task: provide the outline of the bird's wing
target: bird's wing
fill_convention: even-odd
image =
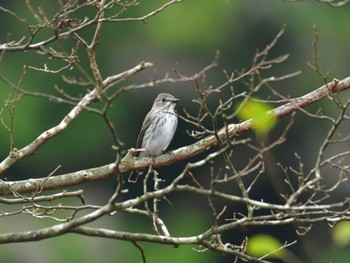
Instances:
[[[136,144],[136,149],[140,149],[142,147],[142,143],[144,135],[146,131],[149,127],[151,123],[151,119],[147,116],[150,114],[147,114],[144,120],[142,127],[138,136],[138,138]],[[137,151],[136,156],[139,156],[140,152],[138,152]]]

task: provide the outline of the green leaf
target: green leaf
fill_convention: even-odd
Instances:
[[[334,241],[337,245],[344,246],[350,244],[350,222],[344,222],[346,221],[338,223],[333,229],[332,234],[332,236]]]
[[[267,112],[273,108],[267,103],[255,100],[249,100],[237,106],[239,110],[238,112],[238,116],[241,120],[245,121],[251,119],[253,123],[255,130],[258,136],[264,136],[276,125],[277,119],[272,115]]]
[[[247,253],[255,257],[261,257],[270,254],[269,257],[279,258],[283,258],[285,254],[285,249],[280,247],[282,247],[283,246],[281,242],[272,236],[264,234],[259,234],[253,236],[249,238],[247,246]]]

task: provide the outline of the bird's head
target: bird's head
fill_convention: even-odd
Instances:
[[[159,108],[163,110],[170,111],[174,111],[175,107],[176,104],[179,100],[174,97],[173,95],[166,93],[162,93],[158,95],[154,102],[153,107],[155,107]]]

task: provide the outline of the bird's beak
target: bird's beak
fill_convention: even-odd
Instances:
[[[174,100],[173,98],[173,103],[176,103],[180,100],[176,98]]]

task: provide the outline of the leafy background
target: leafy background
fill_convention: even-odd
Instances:
[[[224,79],[222,69],[231,70],[249,68],[257,48],[261,50],[270,42],[285,23],[287,30],[273,51],[272,55],[290,54],[290,58],[284,63],[265,73],[278,76],[299,70],[303,73],[292,79],[276,84],[281,92],[293,96],[301,95],[322,85],[322,79],[306,65],[313,60],[313,25],[317,26],[319,34],[319,63],[324,71],[329,70],[329,79],[348,77],[350,64],[349,59],[350,28],[349,17],[350,5],[340,8],[334,8],[314,1],[246,0],[186,0],[167,9],[144,23],[138,22],[105,24],[97,50],[98,61],[103,77],[123,71],[142,61],[154,62],[154,68],[130,78],[115,89],[130,84],[146,82],[154,78],[161,78],[167,73],[174,76],[173,68],[176,64],[181,74],[192,75],[213,60],[216,50],[220,50],[220,68],[208,74],[208,85],[215,85]],[[71,125],[65,132],[42,147],[37,154],[20,162],[4,175],[10,180],[45,177],[60,164],[59,174],[105,164],[113,161],[116,155],[111,148],[112,140],[102,120],[96,115],[86,112]],[[89,238],[72,235],[65,236],[38,242],[0,245],[1,262],[94,262],[102,260],[106,262],[139,262],[139,253],[131,243],[119,241]],[[297,236],[294,227],[264,227],[246,230],[235,230],[224,237],[240,245],[245,236],[266,234],[281,243],[299,240],[283,257],[295,262],[345,262],[350,255],[347,249],[349,242],[325,223],[314,226],[306,236]],[[183,114],[183,107],[190,112],[194,105],[191,100],[195,94],[195,83],[164,85],[151,89],[137,90],[123,94],[116,100],[110,113],[119,137],[125,143],[125,149],[133,147],[144,116],[150,107],[156,94],[162,91],[170,92],[181,100],[178,106],[178,112]],[[72,107],[64,104],[54,104],[42,98],[24,97],[17,104],[14,127],[15,148],[20,148],[28,144],[43,131],[57,124]],[[178,236],[199,233],[213,223],[207,203],[184,194],[174,195],[169,197],[174,204],[162,203],[160,213],[172,233]],[[322,141],[325,131],[323,124],[311,122],[303,114],[297,114],[296,123],[287,138],[287,142],[273,153],[283,165],[295,165],[294,152],[298,152],[304,160],[306,169],[312,167],[316,157],[317,145]],[[149,262],[218,262],[231,262],[232,258],[209,252],[195,253],[190,245],[178,248],[143,243]],[[54,70],[62,64],[31,51],[23,53],[6,53],[0,62],[0,73],[14,83],[18,83],[24,64],[42,68],[45,62]],[[25,89],[55,94],[54,83],[72,94],[79,94],[85,92],[78,87],[66,85],[58,75],[42,73],[28,69],[21,86]],[[94,225],[132,231],[151,231],[151,221],[144,218],[130,218],[126,215],[121,215],[100,219]],[[9,218],[1,217],[0,233],[38,228],[55,224],[49,220],[35,220],[28,216],[22,215]],[[103,205],[114,190],[115,180],[111,178],[106,181],[83,185],[87,202]],[[0,17],[0,34],[0,44],[9,39],[18,39],[26,33],[21,24],[3,12]],[[125,12],[122,16],[133,17],[144,15],[166,1],[150,1],[141,1],[140,5]],[[195,142],[184,132],[191,127],[181,122],[170,148],[174,149]],[[278,194],[270,194],[274,177],[267,175],[259,186],[257,196],[274,199]],[[29,12],[21,1],[8,1],[1,4],[33,22]],[[9,137],[7,131],[0,125],[0,160],[9,154]],[[57,5],[54,1],[32,1],[33,5],[40,5],[49,14],[55,12]],[[159,171],[173,178],[184,162]],[[9,90],[6,84],[0,80],[0,98],[2,103],[6,100]],[[86,54],[81,50],[78,57],[89,73]],[[323,101],[312,107],[322,107],[331,113],[334,109]],[[91,39],[93,27],[79,33]],[[62,41],[56,44],[69,49],[74,43]],[[81,16],[93,16],[94,9],[85,9]],[[244,159],[245,153],[237,150],[237,160]],[[142,192],[141,186],[135,185],[133,195]],[[78,72],[74,70],[65,72],[66,76],[73,76]],[[8,211],[9,207],[0,204],[0,210]],[[52,34],[44,31],[38,39]],[[9,122],[9,116],[3,113],[4,122]],[[258,239],[257,244],[270,241],[263,239]],[[343,229],[349,229],[349,225],[343,224]],[[273,176],[283,176],[278,171]],[[234,205],[229,211],[236,211]],[[338,193],[344,196],[346,191]]]

